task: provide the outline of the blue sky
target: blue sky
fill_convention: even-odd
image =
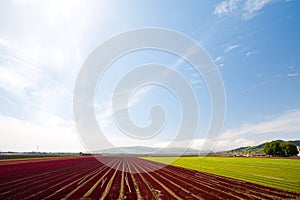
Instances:
[[[214,150],[230,149],[241,146],[253,145],[274,139],[299,140],[300,126],[300,37],[300,2],[296,0],[260,0],[188,1],[184,3],[177,1],[53,1],[42,2],[31,0],[16,0],[14,1],[0,1],[0,138],[0,151],[33,151],[39,145],[39,151],[79,151],[83,150],[73,117],[73,92],[76,78],[82,64],[90,53],[101,43],[117,34],[133,29],[147,27],[157,27],[170,29],[183,33],[195,40],[204,47],[218,68],[223,80],[227,98],[226,119],[221,137]],[[168,114],[165,130],[155,139],[140,141],[125,137],[114,124],[111,109],[111,97],[115,86],[125,73],[137,66],[146,63],[158,63],[166,65],[180,73],[189,81],[197,96],[201,115],[198,135],[192,147],[201,148],[210,119],[211,106],[209,93],[203,79],[185,62],[180,62],[176,56],[165,52],[149,50],[130,53],[116,61],[109,69],[99,84],[95,96],[95,112],[100,126],[104,131],[107,138],[116,146],[141,145],[163,147],[174,138],[174,133],[178,128],[180,121],[180,113],[179,104],[172,94],[162,88],[153,86],[145,87],[133,95],[129,111],[134,122],[141,127],[149,123],[149,108],[154,104],[162,104]]]

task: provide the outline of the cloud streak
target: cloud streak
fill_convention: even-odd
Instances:
[[[18,95],[25,92],[24,90],[30,87],[34,87],[39,80],[41,76],[41,72],[37,69],[36,64],[32,56],[29,55],[29,53],[24,53],[25,51],[19,47],[14,44],[10,41],[0,37],[0,49],[2,53],[0,60],[0,88],[11,94]]]
[[[296,73],[290,73],[286,75],[289,77],[296,77],[300,74]]]
[[[225,15],[235,12],[238,7],[237,3],[238,5],[239,0],[231,0],[227,1],[224,1],[219,4],[215,7],[214,14],[219,15]]]
[[[230,16],[234,15],[243,17],[243,19],[248,20],[252,19],[253,18],[261,12],[265,6],[272,2],[272,0],[248,0],[244,1],[236,0],[226,0],[222,2],[215,6],[214,14],[218,16]]]
[[[3,116],[5,115],[0,115],[1,133],[1,147],[0,151],[34,151],[39,144],[40,151],[65,152],[77,152],[83,149],[73,127],[75,127],[67,121],[61,118],[52,115],[48,120],[47,125],[34,122],[30,120],[24,120],[13,117]]]
[[[293,133],[300,132],[300,110],[291,110],[281,115],[271,119],[267,121],[256,123],[248,123],[244,124],[239,128],[234,129],[230,129],[223,133],[223,134],[222,138],[227,139],[231,139],[244,136],[249,134],[254,135],[266,134],[279,133]]]
[[[227,150],[236,148],[244,146],[251,146],[268,141],[273,140],[277,137],[274,135],[280,135],[284,136],[284,138],[288,139],[287,135],[294,135],[293,139],[298,138],[298,134],[300,131],[300,110],[291,110],[287,112],[276,117],[272,117],[271,119],[261,122],[255,123],[246,123],[237,128],[229,129],[223,133],[216,146],[215,145],[215,150]],[[277,139],[282,139],[281,137]]]
[[[239,47],[239,45],[235,44],[237,45],[232,45],[225,48],[224,53],[227,53]]]
[[[244,10],[243,17],[246,19],[250,19],[256,16],[265,6],[271,2],[271,0],[247,0],[245,4],[244,5],[243,12]]]
[[[252,55],[256,53],[255,51],[248,51],[246,54],[246,56],[248,56]]]

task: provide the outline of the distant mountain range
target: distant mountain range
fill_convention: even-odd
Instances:
[[[98,151],[98,153],[109,155],[123,155],[121,154],[128,155],[165,155],[163,156],[172,155],[197,155],[207,153],[204,151],[202,151],[190,148],[184,149],[186,148],[158,148],[142,146],[130,146],[128,147],[119,147],[102,150]],[[264,154],[263,150],[265,143],[263,143],[256,146],[254,146],[242,147],[227,151],[217,152],[217,154],[237,154],[241,155],[248,154]],[[296,146],[300,146],[300,140],[297,140],[293,141],[288,141],[294,143]],[[213,151],[209,153],[213,154]],[[279,141],[284,141],[282,140],[276,140]]]
[[[237,154],[241,155],[250,154],[264,154],[264,152],[263,150],[266,143],[263,143],[256,146],[254,146],[242,147],[227,151],[220,152],[218,153],[233,154]],[[293,141],[287,141],[297,145],[295,146],[300,146],[300,140],[297,140]],[[283,140],[277,140],[275,141],[283,142]]]
[[[128,147],[119,147],[102,150],[99,151],[99,153],[106,154],[110,154],[108,155],[115,154],[122,154],[141,155],[187,155],[197,155],[201,152],[200,151],[195,149],[190,148],[184,149],[186,148],[158,148],[142,146],[130,146]]]

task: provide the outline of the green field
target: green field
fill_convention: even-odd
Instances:
[[[182,157],[172,163],[172,165],[196,170],[224,176],[242,180],[263,185],[295,192],[300,192],[300,160],[296,159],[283,159],[261,158],[233,158],[211,157]],[[175,158],[165,157],[143,157],[146,159],[158,162],[165,163],[171,163],[169,162]]]

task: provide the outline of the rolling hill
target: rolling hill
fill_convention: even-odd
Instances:
[[[260,154],[264,154],[263,150],[265,143],[263,143],[256,146],[254,146],[242,147],[227,151],[220,152],[220,153],[233,154],[240,154],[238,155],[251,154],[249,155],[254,154],[258,155]],[[300,140],[297,140],[293,141],[287,141],[297,145],[295,146],[300,146]],[[275,141],[283,142],[283,140],[277,140]]]
[[[199,150],[188,148],[187,149],[183,148],[157,148],[142,146],[130,146],[128,147],[119,147],[101,150],[99,152],[103,154],[111,155],[113,154],[117,155],[122,154],[141,155],[181,155],[183,151],[184,153],[184,155],[197,155],[199,154]]]

